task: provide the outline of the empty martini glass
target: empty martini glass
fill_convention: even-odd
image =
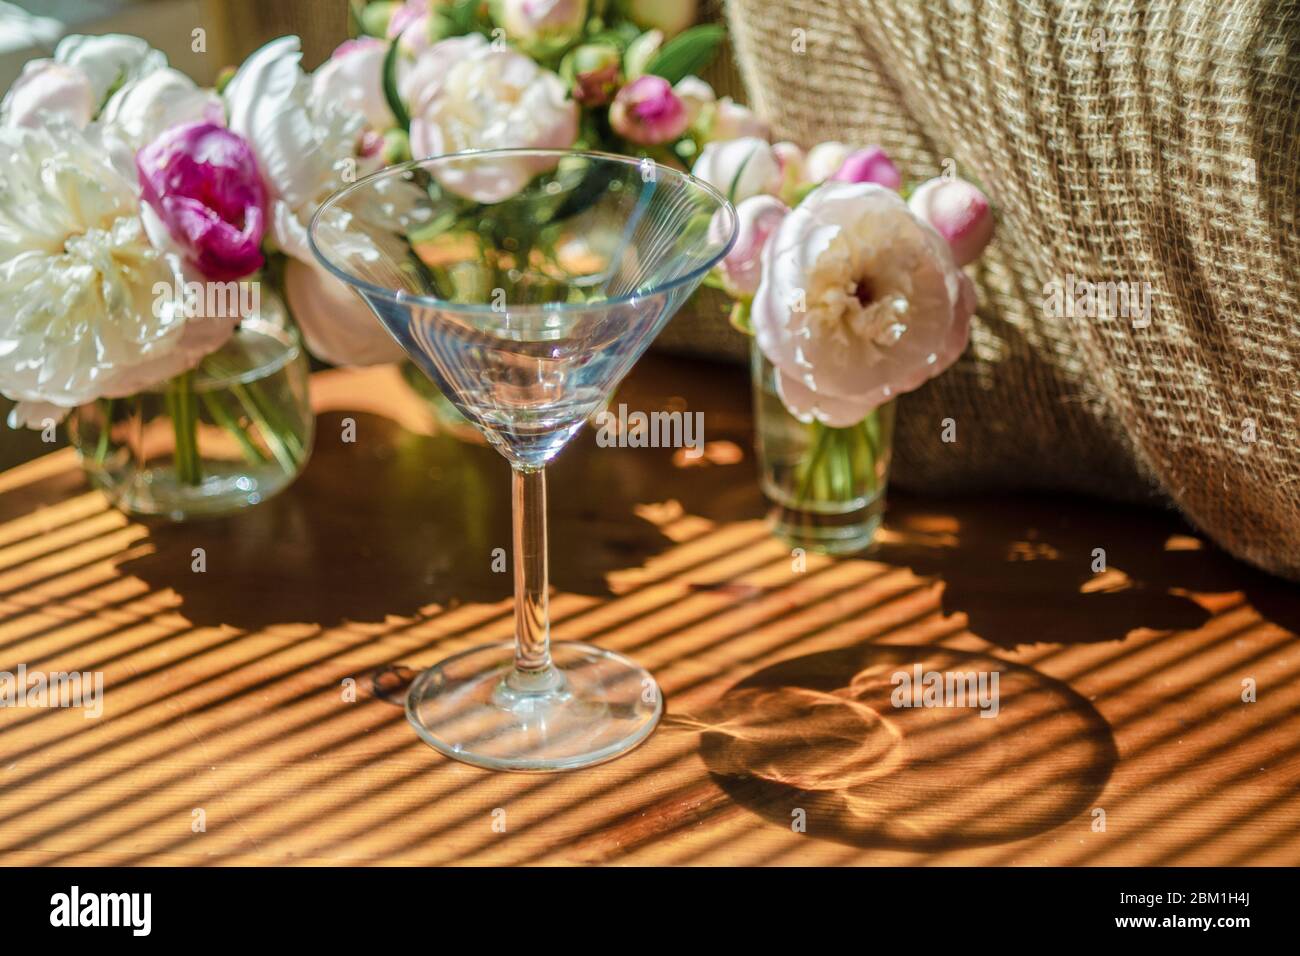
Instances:
[[[310,226],[311,247],[325,267],[356,289],[411,358],[512,465],[515,641],[461,652],[420,674],[409,691],[406,714],[424,740],[447,756],[486,768],[534,771],[573,769],[612,759],[646,739],[662,714],[662,697],[653,676],[626,657],[585,643],[549,641],[545,467],[603,403],[651,341],[735,240],[736,211],[712,186],[669,168],[629,157],[557,150],[493,150],[447,155],[390,167],[340,190],[321,207]]]

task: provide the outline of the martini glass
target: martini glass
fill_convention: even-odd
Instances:
[[[390,167],[342,189],[321,206],[309,229],[312,248],[324,266],[359,292],[418,367],[511,464],[515,642],[481,647],[450,657],[418,676],[408,695],[406,714],[424,741],[450,757],[491,769],[546,771],[579,768],[617,757],[647,738],[664,708],[658,686],[649,672],[622,655],[589,644],[549,640],[545,467],[604,402],[664,325],[730,247],[736,235],[736,211],[713,187],[673,169],[630,157],[556,150],[490,150],[446,155]]]

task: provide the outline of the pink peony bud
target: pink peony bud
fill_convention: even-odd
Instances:
[[[607,43],[582,44],[566,54],[561,64],[560,75],[569,85],[573,99],[584,106],[601,106],[610,102],[618,88],[621,65],[621,52],[617,46]]]
[[[685,132],[690,120],[688,111],[667,80],[659,76],[647,74],[637,78],[620,90],[610,108],[610,124],[618,134],[629,141],[641,145],[657,145],[675,140]]]
[[[878,146],[870,146],[850,153],[843,161],[838,170],[830,177],[830,181],[856,183],[864,182],[878,184],[897,191],[903,182],[900,173],[883,149]]]
[[[738,226],[737,238],[732,248],[722,261],[719,268],[726,291],[734,297],[752,296],[758,288],[762,276],[761,255],[768,240],[791,210],[777,198],[767,195],[756,195],[742,201],[736,207]],[[716,228],[716,218],[710,229]]]
[[[714,105],[706,137],[707,141],[724,141],[747,137],[770,138],[770,126],[748,107],[735,103],[731,97],[724,97]]]
[[[588,0],[499,0],[494,12],[494,19],[504,28],[509,39],[530,52],[545,52],[564,47],[580,34],[588,14]]]
[[[915,190],[908,202],[909,207],[916,216],[929,224],[947,240],[957,264],[963,266],[977,259],[990,240],[994,229],[993,215],[987,198],[976,186],[964,180],[939,177],[925,182]]]
[[[259,269],[264,262],[260,246],[266,226],[267,195],[251,147],[241,136],[212,122],[199,122],[173,127],[141,150],[135,159],[143,198],[186,258],[206,278],[223,281],[241,278]]]
[[[776,159],[781,175],[781,183],[777,194],[788,202],[794,202],[804,182],[807,156],[798,145],[788,141],[782,141],[772,144],[772,152]]]
[[[827,180],[841,167],[851,151],[847,145],[838,141],[826,141],[814,145],[806,155],[804,175],[808,184],[819,184]]]
[[[698,13],[696,0],[622,0],[621,8],[634,23],[643,30],[657,29],[662,31],[666,37],[671,37],[683,31],[694,23]]]
[[[391,13],[386,26],[386,37],[391,40],[398,38],[412,25],[430,13],[429,0],[406,0],[406,2],[396,7]]]

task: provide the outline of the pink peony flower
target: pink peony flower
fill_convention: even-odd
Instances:
[[[915,215],[927,222],[947,240],[957,264],[962,267],[977,259],[991,239],[994,227],[993,216],[988,200],[979,189],[966,180],[939,178],[930,180],[918,187],[909,200],[908,205]]]
[[[188,261],[207,278],[222,281],[240,278],[258,270],[264,262],[260,246],[266,226],[267,197],[251,147],[242,137],[212,122],[198,122],[172,128],[139,152],[136,161],[143,198]]]
[[[647,74],[637,78],[620,89],[610,109],[610,122],[615,132],[629,141],[641,145],[656,145],[673,141],[684,133],[690,122],[689,112],[668,81],[662,77]]]
[[[803,150],[797,145],[787,140],[772,144],[772,151],[780,169],[781,179],[778,195],[788,202],[794,202],[805,182],[805,166],[807,158]]]
[[[766,245],[762,258],[762,276],[750,315],[759,347],[778,370],[777,389],[789,410],[803,421],[819,420],[835,428],[856,424],[875,408],[902,393],[913,390],[951,365],[966,347],[975,301],[973,285],[957,266],[944,239],[911,212],[895,191],[870,183],[829,183],[812,192],[782,223]]]
[[[830,181],[856,183],[874,183],[896,191],[902,186],[902,178],[898,170],[882,148],[878,146],[869,146],[847,155],[837,170],[830,177]]]

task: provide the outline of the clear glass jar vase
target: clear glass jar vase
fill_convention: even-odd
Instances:
[[[823,553],[840,554],[859,552],[870,545],[882,521],[893,439],[895,408],[894,401],[880,406],[855,425],[837,429],[814,420],[802,421],[788,410],[777,392],[775,369],[754,343],[751,352],[751,370],[754,398],[756,445],[762,490],[773,506],[769,518],[775,532],[795,546]]]
[[[178,520],[229,513],[261,502],[287,487],[305,467],[312,445],[315,421],[308,394],[309,363],[295,328],[280,320],[278,305],[254,318],[245,318],[230,339],[195,368],[155,388],[126,398],[102,399],[75,409],[69,420],[69,436],[91,481],[125,512],[141,515],[159,515]]]

